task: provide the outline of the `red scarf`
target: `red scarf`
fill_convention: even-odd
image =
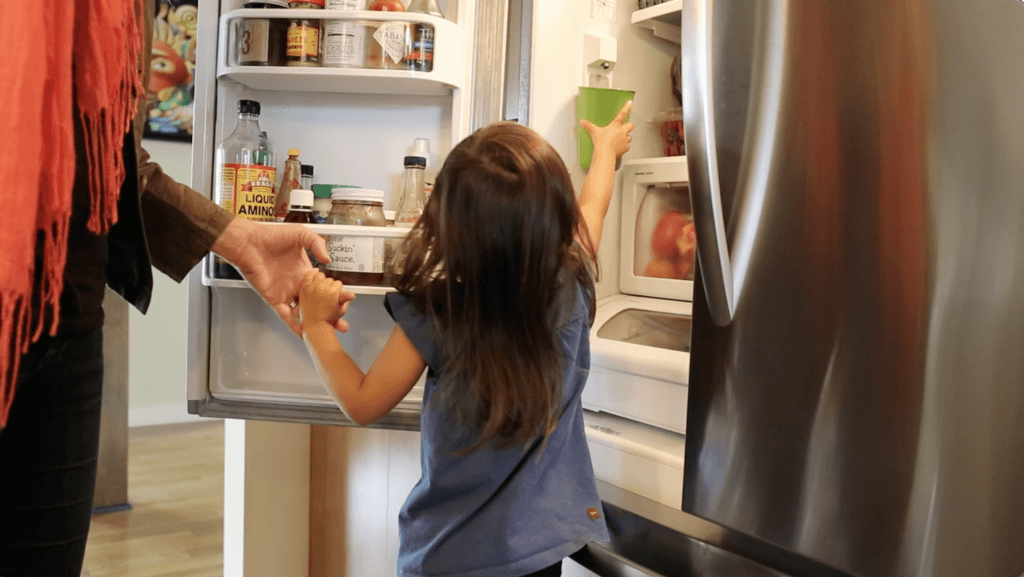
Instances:
[[[122,144],[136,110],[137,99],[142,93],[139,69],[142,10],[137,0],[0,0],[0,81],[5,87],[0,109],[0,279],[0,427],[6,423],[11,406],[20,357],[43,333],[56,334],[63,280],[76,162],[80,158],[88,163],[91,204],[88,227],[94,233],[104,233],[117,221],[116,204],[124,175]],[[33,296],[38,232],[44,233],[40,294]],[[81,156],[76,155],[73,122],[81,122],[86,141]],[[33,315],[33,300],[39,306]],[[53,319],[46,327],[43,319]]]

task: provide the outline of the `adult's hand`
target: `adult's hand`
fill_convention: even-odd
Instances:
[[[275,311],[297,336],[301,336],[301,325],[297,318],[299,309],[296,305],[302,280],[312,265],[306,253],[307,248],[320,262],[329,262],[330,258],[323,238],[301,225],[262,225],[236,216],[211,248],[214,252],[235,265],[248,282]],[[348,302],[355,298],[354,294],[346,290],[339,297],[339,304],[347,310]],[[348,323],[340,318],[335,328],[343,332],[348,330]]]

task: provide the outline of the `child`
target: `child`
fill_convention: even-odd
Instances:
[[[623,124],[632,104],[628,103],[604,129],[583,121],[595,144],[592,166],[577,203],[568,172],[555,150],[535,132],[513,123],[497,123],[479,130],[456,146],[444,164],[424,212],[406,240],[404,272],[384,304],[397,323],[388,342],[365,376],[340,346],[333,328],[345,307],[338,307],[342,284],[313,270],[304,279],[299,299],[304,337],[322,377],[346,416],[360,425],[371,423],[393,409],[428,369],[421,422],[423,474],[400,512],[399,576],[504,577],[561,575],[561,560],[590,542],[608,539],[583,427],[580,396],[589,370],[589,328],[595,309],[592,271],[612,190],[616,160],[629,149],[631,124]]]

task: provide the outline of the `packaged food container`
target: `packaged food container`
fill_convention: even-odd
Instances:
[[[288,24],[286,20],[271,18],[248,18],[238,20],[235,24],[235,62],[242,66],[284,66],[284,53]],[[275,9],[288,8],[285,0],[258,0],[244,3],[244,9]]]
[[[313,67],[320,67],[322,28],[320,20],[306,19],[289,19],[287,30],[287,41],[285,57],[286,66]]]
[[[366,286],[380,286],[384,285],[385,241],[384,237],[331,235],[327,237],[328,251],[331,257],[331,262],[325,265],[325,274],[342,281],[345,285]],[[384,193],[379,190],[348,188],[335,188],[331,193],[332,206],[326,224],[384,227],[386,223],[383,207]]]
[[[681,107],[677,107],[664,110],[650,122],[656,128],[657,128],[663,140],[663,152],[665,156],[681,156],[685,155],[685,141]]]

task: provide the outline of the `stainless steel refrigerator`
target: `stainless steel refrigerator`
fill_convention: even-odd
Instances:
[[[1016,577],[1024,573],[1024,31],[1024,3],[1018,0],[684,0],[682,10],[684,114],[690,188],[699,241],[699,285],[694,304],[683,509],[734,532],[748,554],[771,550],[819,562],[808,574],[827,568],[862,576]]]

